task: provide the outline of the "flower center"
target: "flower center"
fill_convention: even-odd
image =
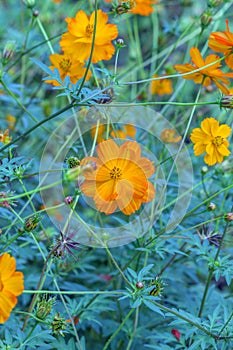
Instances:
[[[111,179],[118,179],[122,176],[122,172],[121,169],[115,166],[114,166],[112,170],[110,171],[110,175]]]
[[[68,72],[70,68],[72,63],[70,59],[68,57],[67,59],[63,59],[59,64],[59,66],[61,69],[62,70],[66,73]]]
[[[89,37],[91,37],[94,31],[94,25],[92,24],[93,25],[88,24],[86,27],[86,35]]]
[[[224,140],[221,136],[216,136],[218,137],[215,137],[212,141],[214,145],[218,147],[218,146],[222,145],[222,144]]]

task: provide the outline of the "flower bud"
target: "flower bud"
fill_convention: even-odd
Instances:
[[[23,2],[27,7],[31,9],[35,6],[35,2],[37,1],[33,0],[23,0]]]
[[[222,4],[223,1],[221,0],[208,0],[208,6],[211,7],[217,7]]]
[[[80,160],[76,157],[71,157],[67,159],[68,167],[70,168],[74,168],[80,165]]]
[[[65,204],[69,205],[72,204],[73,200],[73,197],[71,196],[67,196],[64,200]]]
[[[143,289],[144,287],[144,283],[140,281],[139,280],[136,284],[136,288],[139,289]]]
[[[233,95],[225,95],[224,97],[223,95],[220,101],[220,108],[224,108],[233,109]]]
[[[41,219],[39,215],[36,214],[36,215],[27,219],[24,224],[24,227],[23,227],[26,232],[28,232],[32,231],[37,227],[39,222],[40,222]]]
[[[6,144],[10,143],[12,138],[9,136],[9,131],[7,128],[4,133],[0,130],[0,142],[4,142],[2,143]]]
[[[121,38],[118,38],[116,41],[116,45],[118,49],[125,47],[124,42],[125,41]]]
[[[15,41],[7,41],[7,42],[3,50],[2,57],[2,64],[5,65],[9,62],[13,55],[15,50]]]
[[[230,213],[225,214],[224,218],[225,220],[230,222],[233,221],[233,212],[228,212]]]
[[[42,298],[38,301],[36,311],[36,317],[42,320],[46,319],[46,318],[49,314],[50,313],[53,306],[55,302],[55,298],[49,298],[47,301],[47,296],[42,296]]]
[[[59,335],[64,336],[63,332],[62,331],[66,329],[66,322],[64,318],[60,317],[60,315],[61,314],[57,313],[54,318],[51,325],[52,331],[54,335],[56,335],[61,334]]]
[[[34,10],[33,13],[33,17],[35,18],[39,16],[39,11],[38,10]]]
[[[203,175],[207,173],[209,169],[208,168],[207,166],[203,166],[201,170],[201,172]]]
[[[212,15],[211,11],[207,9],[207,10],[204,11],[201,17],[201,24],[203,28],[208,27],[212,20]]]
[[[211,202],[210,204],[209,202],[209,206],[208,204],[207,208],[209,211],[214,211],[216,208],[216,204]]]

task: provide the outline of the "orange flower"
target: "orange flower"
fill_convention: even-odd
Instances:
[[[79,61],[83,62],[88,59],[90,55],[93,37],[94,29],[94,24],[95,12],[92,13],[91,16],[87,16],[84,11],[80,10],[77,13],[75,18],[67,18],[66,20],[68,24],[68,32],[64,34],[61,39],[60,44],[63,50],[67,54],[72,54],[76,56]],[[95,63],[102,60],[109,60],[114,55],[115,49],[111,41],[116,38],[118,34],[118,30],[116,25],[112,24],[108,24],[108,15],[101,10],[97,10],[97,19],[95,41],[94,46],[94,50],[92,58],[92,62]]]
[[[205,118],[201,123],[201,128],[195,128],[192,132],[190,137],[192,142],[194,143],[194,155],[198,156],[204,153],[206,153],[204,158],[204,162],[210,166],[214,165],[214,164],[223,162],[223,156],[230,156],[230,151],[228,150],[229,142],[225,139],[231,134],[231,128],[225,124],[219,125],[219,123],[216,119],[212,118]]]
[[[7,128],[4,133],[0,130],[0,142],[4,142],[2,143],[7,144],[10,142],[11,142],[12,139],[9,135],[9,131]]]
[[[222,32],[215,32],[211,33],[209,38],[209,42],[208,44],[211,49],[217,52],[223,52],[225,56],[226,55],[230,54],[225,60],[226,64],[230,67],[229,68],[233,69],[233,33],[230,32],[229,27],[228,20],[226,20],[226,31]]]
[[[153,80],[151,83],[150,90],[152,95],[155,94],[159,95],[160,96],[167,94],[171,94],[173,92],[172,83],[170,79],[161,79],[159,80]],[[159,76],[155,74],[152,78],[156,78]]]
[[[50,60],[53,65],[54,66],[50,66],[50,69],[54,70],[54,67],[58,69],[60,74],[61,80],[64,81],[65,77],[68,76],[70,77],[70,81],[74,84],[83,77],[84,74],[86,69],[87,68],[83,67],[83,62],[78,61],[77,57],[73,57],[72,55],[60,54],[53,54],[51,55],[50,56]],[[55,86],[60,86],[59,82],[55,80],[46,80],[46,83],[50,83],[54,85]],[[91,74],[89,70],[86,80],[90,79]]]
[[[81,161],[81,165],[91,164],[93,169],[85,171],[82,174],[86,180],[81,184],[81,189],[84,194],[89,197],[93,197],[97,209],[106,214],[110,214],[116,211],[118,207],[124,214],[129,215],[133,213],[140,208],[141,204],[149,202],[155,197],[155,190],[153,184],[147,180],[155,171],[154,167],[151,161],[146,158],[141,158],[141,152],[140,145],[134,141],[128,141],[119,146],[112,140],[110,139],[100,143],[97,147],[97,152],[98,158],[94,157],[89,157],[85,158]]]
[[[181,136],[175,136],[176,132],[174,129],[171,129],[167,128],[163,130],[160,136],[161,140],[166,143],[175,143],[179,142],[182,138]]]
[[[0,322],[1,324],[7,321],[13,308],[14,308],[17,303],[17,298],[15,297],[19,295],[24,291],[23,277],[23,273],[16,271],[16,260],[7,253],[5,253],[0,256]]]
[[[111,126],[110,127],[110,136],[114,138],[120,138],[125,139],[129,137],[130,138],[135,138],[136,130],[134,126],[130,124],[124,124],[126,125],[122,125],[116,129]],[[97,141],[97,143],[99,143],[105,140],[106,140],[106,136],[107,126],[106,124],[100,124],[98,128]],[[91,134],[92,138],[94,138],[96,131],[96,127],[93,127],[91,130]]]
[[[57,3],[61,3],[63,1],[61,0],[52,0],[52,2]]]
[[[152,5],[157,3],[157,1],[155,0],[134,0],[135,4],[135,6],[129,11],[135,14],[138,14],[142,16],[149,16],[152,12],[153,14],[154,9]]]
[[[228,80],[224,77],[233,77],[233,73],[224,73],[218,68],[221,66],[220,62],[217,62],[208,67],[204,68],[197,72],[195,72],[186,76],[183,76],[184,79],[190,80],[194,80],[195,83],[204,85],[205,86],[209,86],[211,83],[211,81],[215,83],[218,88],[225,94],[229,92],[227,88],[224,84],[230,84]],[[188,73],[218,60],[219,56],[213,54],[208,56],[207,56],[205,60],[202,57],[198,48],[192,47],[190,50],[190,55],[192,59],[193,65],[188,63],[181,65],[178,64],[174,67],[181,73]]]

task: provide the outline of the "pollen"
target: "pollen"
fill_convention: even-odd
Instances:
[[[224,140],[221,136],[218,136],[214,138],[212,142],[213,142],[214,145],[218,147],[219,146],[221,146]]]
[[[69,70],[72,64],[71,60],[68,58],[64,59],[59,63],[59,66],[63,72],[67,73]]]
[[[122,175],[122,173],[121,169],[115,166],[114,166],[112,170],[110,171],[110,175],[111,179],[120,179]]]
[[[88,24],[86,27],[86,35],[89,37],[91,37],[94,31],[94,25],[92,24]]]

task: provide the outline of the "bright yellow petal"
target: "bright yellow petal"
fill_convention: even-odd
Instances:
[[[5,253],[0,256],[0,270],[1,272],[0,277],[3,282],[3,283],[9,279],[14,273],[16,269],[16,260],[7,253]]]
[[[211,155],[215,152],[215,147],[212,143],[208,143],[210,144],[207,144],[206,148],[206,152]]]
[[[230,152],[224,144],[223,144],[218,147],[218,151],[221,155],[225,156],[229,156],[231,152]]]
[[[215,132],[216,128],[217,130],[219,126],[219,122],[213,118],[208,118],[204,119],[201,123],[201,129],[208,135],[213,136],[213,132]]]
[[[86,27],[88,26],[89,22],[89,20],[85,12],[81,10],[79,11],[78,11],[75,18],[71,18],[68,22],[68,31],[77,38],[87,37],[86,36]]]
[[[223,125],[220,125],[218,129],[216,131],[214,135],[215,136],[220,136],[224,138],[226,138],[230,135],[232,131],[231,127],[225,124],[221,124]]]
[[[198,156],[204,153],[205,151],[206,153],[206,145],[203,144],[199,142],[197,142],[194,146],[194,152],[195,156]]]
[[[193,143],[200,142],[204,143],[204,139],[205,140],[207,136],[205,132],[201,129],[199,128],[195,128],[194,130],[193,128],[192,134],[191,132],[190,138]]]
[[[24,280],[23,282],[24,277],[22,272],[17,271],[8,279],[4,282],[4,291],[6,290],[16,296],[20,295],[23,292],[24,288]]]
[[[190,50],[190,54],[192,61],[196,66],[200,68],[201,67],[205,65],[205,63],[198,48],[196,47],[192,47]]]
[[[204,158],[205,163],[210,166],[211,166],[215,164],[216,164],[217,160],[215,153],[211,155],[210,154],[206,154]]]
[[[109,139],[109,140],[104,141],[99,144],[98,144],[96,152],[97,152],[98,156],[103,163],[105,163],[109,161],[110,160],[118,158],[120,156],[121,156],[119,152],[120,148],[119,147],[113,140]]]

